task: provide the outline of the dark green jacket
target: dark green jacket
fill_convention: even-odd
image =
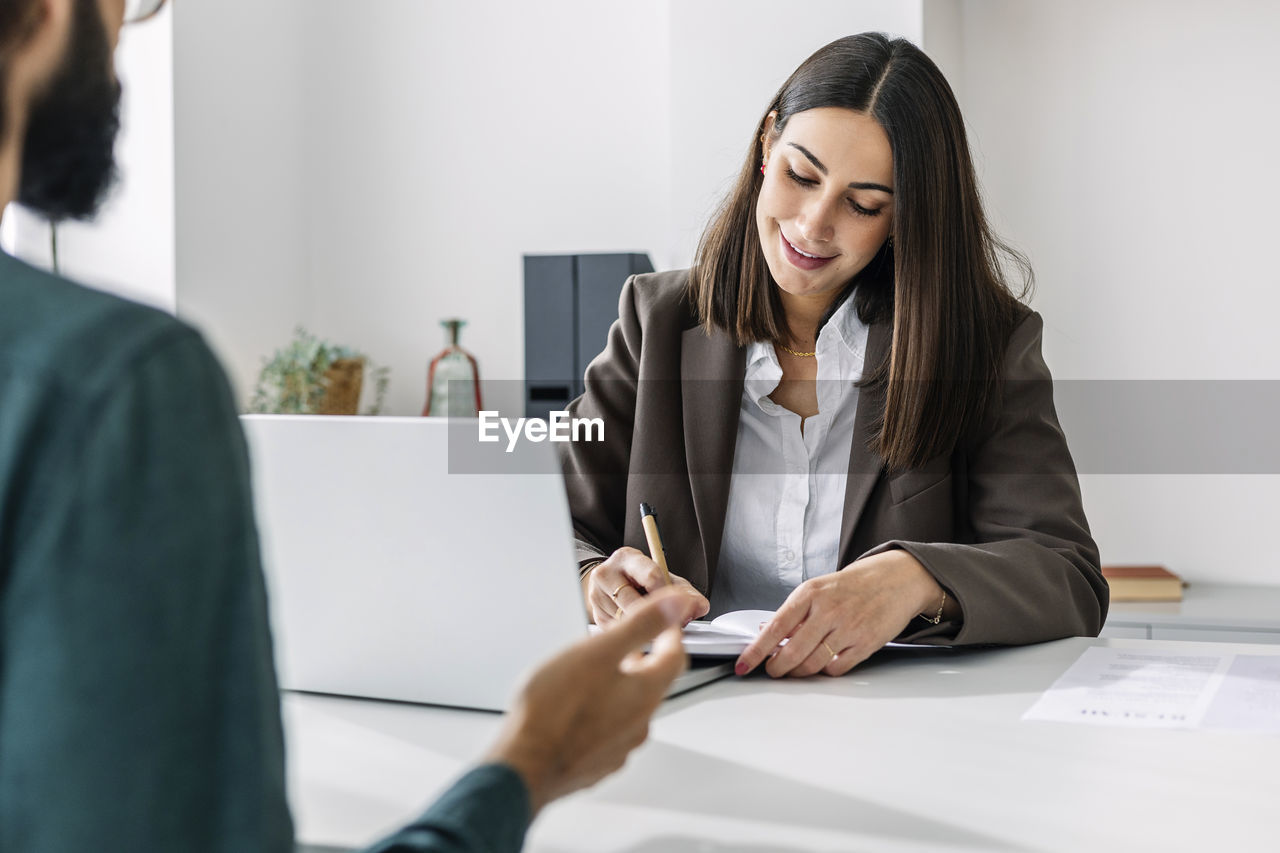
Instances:
[[[285,796],[282,728],[244,442],[225,375],[197,332],[165,314],[77,286],[0,253],[0,853],[93,853],[289,851],[293,829]],[[378,846],[377,851],[517,850],[528,824],[528,793],[510,768],[489,765],[468,775],[418,821]]]

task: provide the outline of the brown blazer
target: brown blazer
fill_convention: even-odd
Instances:
[[[867,448],[884,401],[882,388],[864,387],[858,401],[840,537],[840,567],[883,550],[902,548],[918,559],[961,606],[962,620],[935,626],[913,619],[901,640],[946,639],[957,644],[1021,644],[1100,632],[1108,607],[1108,588],[1100,573],[1098,552],[1084,515],[1076,472],[1054,409],[1051,378],[1041,354],[1042,320],[1030,310],[1009,337],[1000,403],[977,434],[919,468],[887,475],[882,459]],[[569,405],[571,416],[603,419],[604,441],[560,444],[580,561],[597,559],[624,545],[646,550],[638,506],[643,500],[658,509],[670,568],[708,595],[714,585],[726,513],[745,370],[745,351],[718,329],[707,335],[685,297],[687,270],[634,276],[625,284],[606,348],[586,369],[586,393]],[[865,363],[879,365],[891,341],[890,324],[870,326]]]

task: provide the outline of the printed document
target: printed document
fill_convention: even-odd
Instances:
[[[1135,727],[1213,729],[1280,734],[1280,655],[1198,654],[1097,646],[1088,648],[1022,717],[1026,720],[1046,720]]]

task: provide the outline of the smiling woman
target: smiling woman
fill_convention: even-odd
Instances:
[[[1042,324],[1001,277],[1002,253],[1030,284],[1029,264],[992,234],[982,209],[962,118],[951,89],[934,63],[913,43],[870,33],[839,39],[816,52],[796,70],[767,105],[732,190],[705,230],[692,270],[635,277],[626,285],[606,350],[587,368],[587,393],[569,407],[572,416],[601,418],[607,425],[605,442],[562,445],[586,601],[595,621],[607,625],[667,579],[644,554],[639,501],[662,507],[667,552],[678,555],[670,578],[706,613],[777,609],[776,616],[738,662],[740,674],[767,660],[771,675],[843,674],[889,640],[966,643],[1024,643],[1099,631],[1108,596],[1081,503],[1075,470],[1053,407],[1051,379],[1039,352]]]
[[[1002,253],[1031,280],[1029,264],[991,233],[981,206],[962,119],[950,87],[934,63],[910,42],[868,34],[838,40],[816,52],[794,72],[771,101],[733,191],[704,234],[690,284],[703,323],[725,329],[740,343],[763,340],[801,350],[827,315],[852,293],[862,322],[895,317],[895,343],[889,361],[875,366],[867,381],[893,380],[877,448],[894,469],[918,464],[948,449],[958,435],[974,427],[995,390],[998,362],[1018,313],[1017,300],[1000,277],[997,257]],[[758,229],[760,241],[742,241],[741,234]]]
[[[875,120],[861,113],[835,108],[818,108],[798,114],[783,131],[775,131],[776,112],[766,118],[764,162],[756,217],[760,244],[784,305],[806,298],[824,307],[872,260],[886,242],[893,218],[893,160],[887,136]],[[824,160],[837,166],[834,175]],[[799,329],[788,328],[793,337]]]

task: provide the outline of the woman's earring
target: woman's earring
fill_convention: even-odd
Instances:
[[[765,174],[765,166],[762,162],[762,164],[760,168],[760,172],[762,175]]]

